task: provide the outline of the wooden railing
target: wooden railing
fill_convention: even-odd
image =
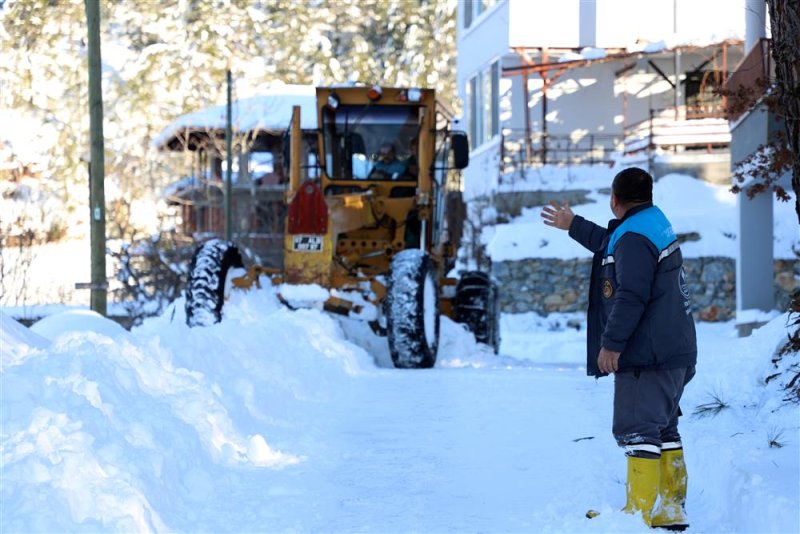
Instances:
[[[730,103],[728,110],[731,120],[735,120],[755,104],[764,93],[770,82],[774,77],[774,67],[771,54],[771,40],[763,38],[751,50],[728,79],[724,86],[725,91],[729,94],[728,99]]]
[[[680,148],[706,149],[710,150],[728,147],[731,139],[729,127],[721,103],[711,103],[706,105],[677,107],[650,110],[650,116],[646,119],[630,125],[625,129],[624,154],[633,154],[646,150],[659,149],[674,150]]]

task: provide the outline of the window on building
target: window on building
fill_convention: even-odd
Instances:
[[[490,117],[491,121],[490,136],[493,137],[500,133],[499,107],[500,95],[499,87],[500,77],[500,60],[497,60],[492,63],[490,71],[491,82],[490,101]]]
[[[483,142],[489,141],[492,137],[493,124],[492,123],[492,102],[493,98],[492,89],[492,85],[491,66],[490,69],[484,73],[482,77],[483,87],[482,95],[484,96],[482,104],[482,124],[483,128],[482,137]]]
[[[496,60],[486,69],[478,73],[467,81],[466,94],[468,117],[468,127],[471,146],[477,147],[491,140],[500,133],[499,102],[500,60]]]
[[[722,71],[715,70],[697,71],[687,73],[685,81],[685,92],[686,114],[687,119],[714,117],[722,116],[723,108],[723,101],[722,96],[715,92],[720,87],[724,78]]]
[[[479,106],[478,90],[479,86],[478,81],[478,76],[473,76],[467,83],[466,91],[468,115],[468,123],[469,137],[474,148],[480,144],[478,135],[479,129],[478,125],[480,116],[478,112]]]
[[[497,0],[479,0],[476,2],[477,6],[476,7],[479,14],[486,11],[497,3]]]
[[[497,3],[498,0],[463,0],[464,18],[464,27],[465,29],[470,27],[474,19],[484,12],[488,10]]]

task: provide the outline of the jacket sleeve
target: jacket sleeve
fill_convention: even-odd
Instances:
[[[606,229],[592,222],[585,219],[579,215],[575,215],[568,231],[569,236],[593,253],[597,251],[601,246],[607,231]]]
[[[623,352],[630,338],[638,326],[651,296],[653,282],[658,264],[658,255],[655,246],[643,236],[633,233],[627,233],[618,242],[614,251],[614,266],[617,290],[601,341],[601,347],[618,352]]]

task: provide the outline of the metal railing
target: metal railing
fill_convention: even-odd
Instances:
[[[611,154],[620,149],[622,139],[621,135],[605,134],[588,134],[580,136],[565,134],[544,134],[538,131],[527,134],[525,130],[517,129],[503,129],[501,140],[501,170],[504,175],[523,168],[527,165],[544,164],[567,165],[608,165],[612,163]]]
[[[610,165],[614,163],[614,154],[634,155],[645,154],[649,158],[656,149],[675,151],[687,149],[712,151],[728,149],[731,137],[723,102],[716,100],[692,105],[650,110],[648,118],[626,126],[623,134],[584,134],[579,136],[567,134],[549,134],[506,128],[502,132],[500,150],[500,166],[501,176],[523,173],[526,167],[547,164],[567,166],[576,165]]]

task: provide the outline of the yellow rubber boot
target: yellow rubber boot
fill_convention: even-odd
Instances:
[[[659,505],[652,517],[652,526],[676,530],[684,530],[689,526],[685,511],[685,503],[687,491],[687,472],[682,448],[673,450],[662,450],[660,465]]]
[[[632,514],[640,512],[646,525],[651,527],[651,514],[658,495],[660,475],[660,460],[656,458],[642,458],[629,456],[627,466],[626,505],[623,511]]]

